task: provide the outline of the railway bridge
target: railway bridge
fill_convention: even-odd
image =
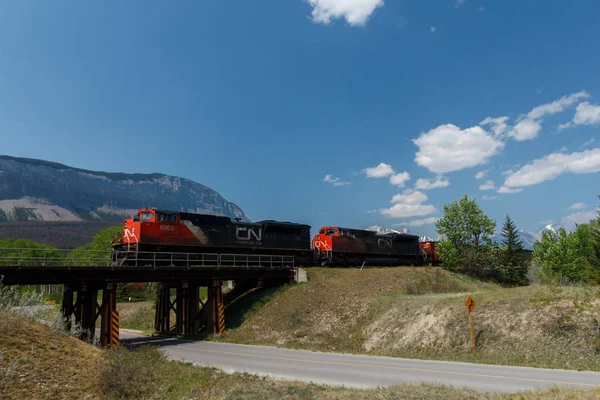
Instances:
[[[155,253],[145,252],[129,257],[127,265],[110,265],[110,251],[40,249],[0,249],[0,280],[3,285],[32,285],[63,284],[63,290],[61,310],[69,328],[73,321],[81,328],[81,339],[93,342],[97,319],[100,318],[100,343],[104,346],[112,346],[118,338],[117,283],[158,282],[158,289],[155,316],[155,328],[157,332],[184,335],[194,335],[203,330],[216,334],[225,332],[225,308],[227,304],[255,286],[272,286],[296,281],[297,269],[294,256],[238,254]],[[234,289],[223,295],[223,281],[235,281]],[[199,287],[206,287],[208,295],[204,302],[199,295]]]

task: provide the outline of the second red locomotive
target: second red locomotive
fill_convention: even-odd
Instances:
[[[419,237],[414,235],[397,233],[378,234],[372,231],[343,228],[332,226],[322,227],[313,240],[312,245],[316,261],[320,266],[330,265],[334,266],[357,265],[423,265],[425,261],[419,245]]]

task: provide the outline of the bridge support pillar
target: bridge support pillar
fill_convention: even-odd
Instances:
[[[113,282],[109,282],[103,289],[101,311],[101,321],[100,342],[101,346],[108,347],[112,347],[119,342],[119,329],[118,322],[117,301],[116,297],[117,291],[117,283]]]
[[[212,285],[208,287],[208,297],[207,301],[208,311],[208,320],[207,322],[208,332],[214,334],[220,334],[225,332],[225,318],[222,285],[222,281],[218,280],[213,280]]]
[[[200,328],[199,323],[196,317],[199,311],[199,287],[197,282],[189,281],[183,281],[177,286],[176,305],[176,333],[182,335],[190,335],[197,334]]]
[[[63,294],[61,310],[62,315],[66,325],[66,329],[70,331],[72,324],[72,315],[74,311],[74,306],[73,302],[74,298],[73,284],[63,284]]]
[[[168,282],[159,283],[158,297],[156,306],[155,319],[155,331],[166,334],[171,332],[170,319],[170,313],[173,306],[170,299],[170,286]]]
[[[77,301],[75,308],[76,323],[80,326],[81,330],[80,338],[83,340],[93,342],[95,334],[95,323],[98,316],[97,307],[98,309],[97,298],[97,288],[84,282],[82,282],[78,292]]]

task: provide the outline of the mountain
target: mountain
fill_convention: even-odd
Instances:
[[[521,240],[523,244],[523,248],[526,250],[533,250],[534,243],[540,239],[542,230],[536,233],[528,231],[520,230],[519,229],[518,233]],[[496,232],[491,238],[492,243],[497,243],[501,244],[504,239],[500,232]]]
[[[385,228],[377,225],[373,225],[365,229],[379,234],[397,233],[402,234],[410,234],[410,232],[408,229],[394,230],[389,228]]]
[[[216,191],[208,187],[187,179],[158,173],[144,174],[111,173],[79,169],[52,162],[42,160],[0,156],[0,222],[21,221],[121,221],[126,217],[132,216],[139,208],[152,207],[170,210],[215,214],[248,221],[243,211],[235,204],[227,201]]]

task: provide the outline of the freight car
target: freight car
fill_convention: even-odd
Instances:
[[[125,219],[121,237],[113,241],[113,264],[119,265],[138,264],[140,260],[155,263],[182,264],[184,260],[176,255],[186,254],[184,262],[189,262],[189,254],[243,254],[285,256],[294,256],[304,263],[311,259],[312,254],[310,246],[310,225],[299,224],[269,220],[252,223],[232,221],[229,217],[162,210],[148,208],[139,210],[135,218]],[[198,256],[195,261],[203,259]]]
[[[378,234],[372,231],[352,229],[330,226],[324,226],[313,239],[312,246],[316,263],[321,266],[372,265],[384,266],[411,265],[424,265],[428,259],[419,246],[419,237],[414,235],[397,233]]]

